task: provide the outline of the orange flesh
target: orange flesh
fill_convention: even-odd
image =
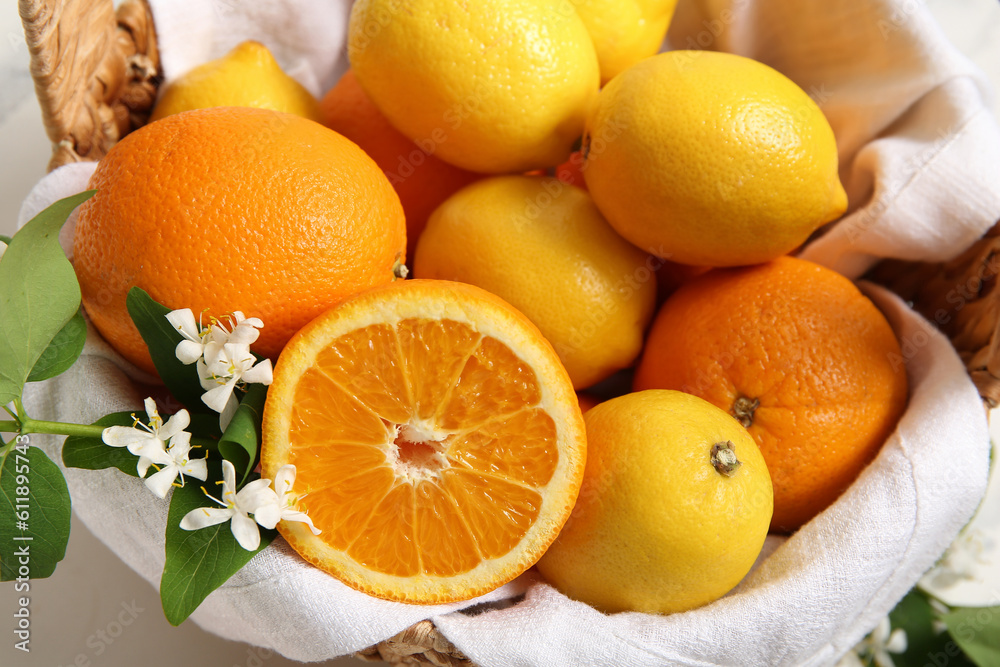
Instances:
[[[318,538],[371,570],[395,576],[433,575],[445,577],[469,571],[486,559],[499,558],[518,545],[540,513],[543,487],[551,480],[558,462],[556,425],[540,407],[541,389],[533,370],[497,339],[479,334],[467,325],[451,320],[407,319],[395,325],[373,324],[340,337],[318,355],[313,366],[302,375],[296,388],[291,417],[289,462],[297,466],[302,485],[299,505],[323,531]]]

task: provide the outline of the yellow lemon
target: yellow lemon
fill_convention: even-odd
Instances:
[[[152,114],[151,121],[180,112],[195,109],[225,106],[256,107],[291,113],[318,121],[320,119],[318,102],[310,92],[282,70],[267,47],[257,41],[246,41],[237,46],[224,56],[196,67],[176,79],[165,89]]]
[[[538,569],[561,592],[605,612],[634,611],[662,613],[682,612],[708,603],[728,593],[747,573],[762,549],[772,512],[772,488],[766,464],[752,437],[733,417],[698,397],[670,390],[648,390],[611,399],[585,412],[588,449],[584,480],[575,508],[559,536],[539,562]]]
[[[606,82],[625,69],[645,58],[657,53],[664,39],[678,0],[572,0],[577,12],[583,20],[594,42],[599,59],[602,82]]]
[[[554,179],[516,175],[494,177],[474,183],[451,196],[431,216],[416,248],[414,276],[459,281],[475,285],[503,298],[530,319],[555,348],[577,390],[592,385],[633,362],[641,350],[644,331],[654,312],[656,295],[655,260],[620,237],[602,217],[587,192]]]
[[[560,0],[478,0],[472,3],[449,0],[359,0],[353,6],[349,26],[349,57],[357,80],[390,122],[424,149],[453,164],[472,171],[491,173],[525,171],[557,165],[566,159],[582,133],[586,114],[599,89],[599,70],[595,48],[583,22],[571,6]]]
[[[690,265],[727,266],[761,263],[794,250],[818,227],[842,215],[848,202],[838,176],[838,158],[834,134],[821,110],[805,92],[785,76],[759,62],[731,54],[697,51],[672,51],[643,60],[616,77],[602,91],[588,121],[583,147],[585,180],[595,202],[616,230],[631,242],[659,256]]]

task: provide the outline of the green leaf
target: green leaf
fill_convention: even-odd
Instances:
[[[219,444],[219,450],[222,457],[231,462],[236,470],[238,486],[242,486],[256,462],[259,448],[263,407],[267,393],[267,387],[260,384],[254,384],[249,387]]]
[[[100,437],[78,436],[71,436],[66,438],[63,446],[62,457],[65,466],[84,469],[95,470],[114,467],[131,476],[138,477],[137,466],[138,458],[124,447],[114,447],[106,445]],[[100,426],[132,426],[139,412],[120,412],[106,415],[93,424]]]
[[[956,608],[944,616],[943,619],[952,637],[973,663],[982,667],[1000,667],[1000,606],[975,608]]]
[[[127,295],[126,304],[130,315],[148,348],[157,372],[172,395],[192,413],[208,412],[210,409],[200,400],[203,393],[195,364],[185,365],[178,360],[175,353],[176,345],[184,339],[181,335],[167,320],[165,316],[172,310],[155,301],[148,293],[134,286]]]
[[[138,477],[137,466],[138,458],[124,447],[112,447],[104,443],[100,437],[78,436],[70,436],[65,441],[62,452],[63,463],[68,467],[93,470],[105,469],[114,467],[131,476]],[[211,415],[191,415],[191,425],[187,430],[196,436],[211,437],[218,437],[218,419]],[[106,415],[93,424],[100,426],[133,426],[135,416],[145,421],[147,416],[141,411],[126,411]]]
[[[71,502],[67,486],[61,470],[39,448],[27,446],[27,436],[22,436],[21,444],[13,443],[0,463],[0,564],[0,581],[11,581],[23,576],[22,565],[28,569],[27,578],[38,579],[50,576],[54,571],[58,562],[64,558],[70,530]]]
[[[4,235],[0,235],[0,242],[2,242],[5,244],[9,245],[12,239],[8,236]]]
[[[75,362],[81,353],[85,345],[87,332],[86,323],[81,311],[77,312],[55,336],[34,365],[27,379],[28,382],[40,381],[57,376],[69,369]]]
[[[907,650],[901,654],[890,654],[896,667],[923,667],[929,664],[933,665],[935,660],[950,667],[968,667],[972,664],[967,660],[956,643],[947,632],[935,632],[934,625],[937,615],[925,594],[914,588],[900,602],[890,614],[891,627],[905,629],[907,636]]]
[[[189,511],[208,506],[218,506],[194,483],[173,490],[167,521],[165,550],[166,558],[160,585],[161,601],[165,616],[172,625],[179,625],[192,613],[210,593],[222,585],[274,539],[278,532],[261,528],[261,545],[254,553],[244,550],[233,537],[229,521],[195,531],[186,531],[180,528],[180,522]],[[204,487],[218,497],[222,492],[216,482],[221,479],[221,465],[209,463],[210,476]]]
[[[81,297],[79,285],[71,265],[59,245],[59,231],[74,208],[93,195],[95,191],[88,191],[58,201],[37,215],[14,235],[0,262],[0,283],[4,288],[0,293],[0,406],[20,397],[24,385],[35,364],[54,338],[79,309]]]

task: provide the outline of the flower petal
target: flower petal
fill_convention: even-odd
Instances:
[[[192,434],[186,431],[181,431],[170,438],[169,446],[167,452],[175,462],[179,463],[188,457],[191,447],[190,441]]]
[[[243,511],[255,514],[263,508],[269,505],[273,505],[278,508],[278,498],[274,491],[270,488],[270,480],[264,479],[259,479],[247,484],[244,488],[240,490],[236,497],[236,505]]]
[[[290,511],[286,510],[281,513],[281,520],[288,521],[301,522],[306,524],[310,529],[314,535],[319,535],[322,531],[316,528],[308,515],[302,512],[296,511]]]
[[[127,447],[133,444],[140,443],[146,440],[155,439],[150,433],[132,427],[120,426],[111,426],[104,429],[102,433],[102,441],[106,444],[113,447]]]
[[[187,530],[196,530],[214,525],[220,524],[231,519],[235,512],[229,508],[221,508],[203,507],[188,512],[183,518],[180,523],[180,528]]]
[[[151,397],[144,398],[144,408],[150,421],[150,426],[155,428],[157,427],[152,423],[160,419],[154,399]]]
[[[228,503],[231,502],[235,503],[236,499],[236,494],[235,469],[233,465],[230,461],[224,459],[222,462],[223,480],[223,501]],[[227,498],[226,495],[231,495],[233,498]]]
[[[145,480],[145,485],[153,494],[162,499],[166,496],[176,478],[179,471],[177,467],[173,465],[169,465],[164,467],[159,471]]]
[[[165,316],[169,323],[183,335],[190,340],[198,340],[199,336],[199,328],[190,307],[171,311]]]
[[[234,394],[230,394],[229,398],[224,408],[220,414],[220,431],[224,434],[236,413],[239,406],[239,402]]]
[[[182,473],[190,477],[204,481],[207,479],[207,465],[206,460],[203,458],[190,460],[189,463],[181,468]]]
[[[196,362],[201,359],[204,351],[204,346],[199,342],[188,340],[183,340],[177,344],[175,351],[175,355],[183,364],[188,365]]]
[[[242,380],[247,383],[258,383],[266,385],[270,385],[273,380],[273,371],[270,359],[264,359],[242,374]]]
[[[167,465],[172,463],[172,459],[165,450],[164,443],[157,438],[150,438],[138,443],[134,443],[128,446],[128,451],[137,456],[148,459],[149,461],[158,465]]]
[[[257,318],[252,318],[242,322],[237,325],[228,339],[228,343],[233,344],[249,345],[254,343],[258,338],[260,333],[256,327],[263,327],[263,323]]]
[[[256,522],[243,513],[237,512],[232,516],[231,529],[233,534],[240,546],[249,551],[254,551],[260,546],[260,533]]]
[[[190,425],[190,415],[186,409],[181,409],[167,420],[163,427],[159,430],[158,435],[163,441],[168,440],[182,431]]]
[[[137,472],[139,476],[144,478],[148,469],[153,463],[150,459],[144,456],[139,456],[137,463]]]
[[[286,464],[277,470],[273,483],[275,491],[282,497],[286,494],[290,492],[294,484],[296,473],[296,467],[292,464]]]
[[[232,395],[236,382],[236,378],[230,378],[225,384],[219,385],[205,392],[202,396],[202,401],[211,409],[217,412],[222,413],[225,409]]]
[[[282,514],[277,502],[258,507],[253,514],[256,522],[264,528],[273,529],[282,517]]]

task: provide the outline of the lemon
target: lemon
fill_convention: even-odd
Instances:
[[[257,41],[245,41],[220,58],[196,67],[174,80],[164,91],[153,111],[151,121],[187,110],[224,106],[256,107],[291,113],[318,121],[320,119],[318,102],[311,93],[282,70],[267,47]]]
[[[600,66],[602,83],[608,81],[620,72],[643,59],[657,53],[664,39],[676,6],[676,0],[572,0],[577,12],[583,20],[594,42]]]
[[[702,399],[676,391],[649,390],[618,397],[597,405],[584,414],[589,447],[583,485],[576,505],[561,534],[538,563],[538,569],[561,592],[605,612],[633,611],[671,613],[695,608],[723,596],[745,576],[759,555],[768,529],[773,504],[772,487],[765,463],[752,437],[733,417]]]
[[[621,238],[602,217],[586,191],[555,179],[516,175],[491,177],[477,182],[452,195],[432,214],[418,242],[413,269],[416,277],[459,281],[476,285],[503,298],[530,319],[554,347],[577,389],[588,387],[632,363],[641,351],[643,334],[655,308],[656,284],[653,259]]]
[[[731,54],[697,51],[672,51],[645,59],[614,78],[602,91],[588,120],[583,149],[586,158],[583,171],[587,185],[600,210],[621,235],[645,250],[679,263],[709,266],[731,266],[765,262],[797,248],[816,228],[842,215],[848,202],[838,176],[838,158],[834,134],[821,110],[805,92],[785,76],[761,63]]]
[[[598,91],[600,77],[596,51],[583,21],[565,0],[478,0],[472,3],[449,0],[359,0],[353,5],[349,25],[349,58],[358,81],[389,121],[423,148],[450,163],[472,171],[491,173],[525,171],[557,165],[566,159],[582,133],[585,116]]]

